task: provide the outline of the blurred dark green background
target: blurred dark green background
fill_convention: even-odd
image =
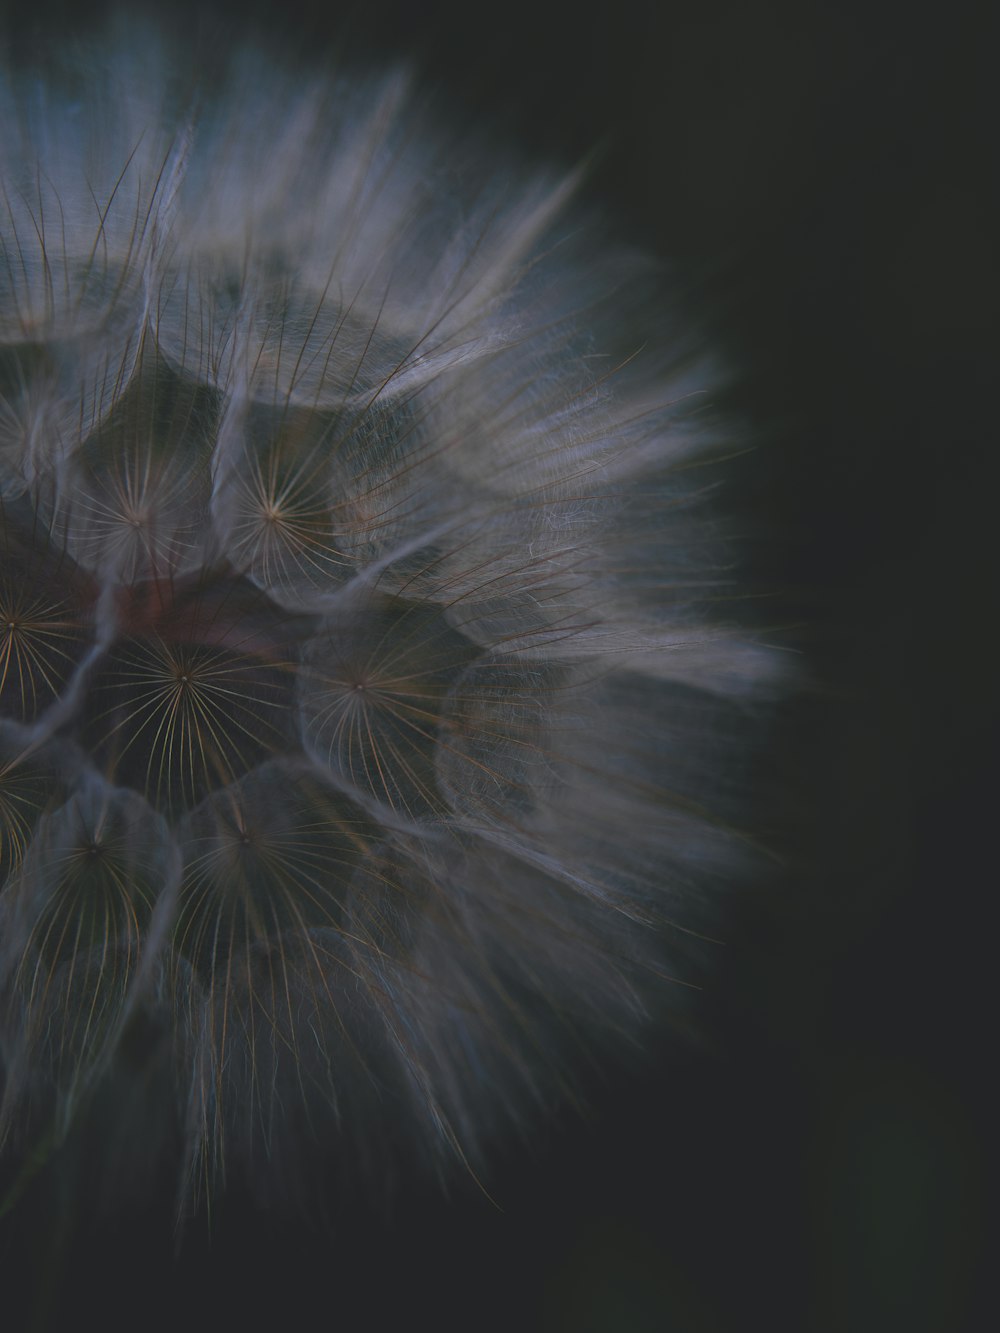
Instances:
[[[996,972],[988,924],[996,874],[997,665],[987,628],[995,615],[998,198],[994,148],[996,23],[981,6],[919,14],[914,6],[816,1],[570,4],[287,4],[257,20],[317,53],[347,21],[354,44],[391,55],[413,53],[470,119],[497,117],[531,151],[573,161],[602,146],[587,190],[619,229],[673,264],[681,308],[695,312],[741,372],[723,405],[755,431],[758,448],[733,465],[726,501],[746,533],[750,585],[767,595],[765,623],[781,626],[822,689],[784,711],[760,773],[769,836],[782,866],[738,912],[708,1001],[712,1048],[677,1050],[665,1040],[649,1068],[595,1087],[596,1114],[588,1124],[567,1117],[526,1157],[518,1146],[498,1175],[501,1212],[472,1190],[450,1201],[412,1192],[386,1228],[359,1211],[333,1240],[270,1218],[236,1199],[219,1217],[210,1249],[194,1236],[176,1263],[160,1200],[118,1225],[57,1233],[49,1193],[28,1200],[0,1232],[0,1325],[62,1329],[83,1319],[101,1328],[552,1329],[553,1333],[956,1333],[985,1327],[986,1078],[996,1060],[988,1016]],[[40,40],[91,20],[81,5],[10,7],[11,24]],[[243,31],[246,7],[216,4]]]

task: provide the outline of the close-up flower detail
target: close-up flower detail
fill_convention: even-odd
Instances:
[[[745,874],[749,839],[739,825],[739,773],[748,753],[744,722],[778,675],[773,651],[741,626],[738,579],[713,506],[720,459],[732,445],[710,408],[723,374],[657,306],[655,264],[615,243],[573,198],[579,176],[552,173],[454,125],[406,71],[290,74],[250,44],[194,75],[190,55],[149,30],[119,25],[98,47],[66,45],[44,68],[0,71],[0,993],[1,1137],[15,1153],[66,1138],[145,1021],[163,1031],[187,1201],[234,1172],[287,1177],[315,1142],[385,1176],[396,1153],[475,1171],[501,1133],[575,1096],[577,1071],[593,1050],[630,1042],[696,978],[721,891]]]

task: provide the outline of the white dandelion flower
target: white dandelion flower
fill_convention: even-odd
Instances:
[[[125,26],[95,52],[69,51],[56,73],[5,72],[0,85],[0,466],[0,1050],[6,1079],[0,1133],[67,1135],[140,1014],[166,1015],[189,1188],[242,1169],[255,1178],[292,1177],[309,1152],[353,1154],[369,1173],[386,1173],[401,1141],[418,1157],[477,1168],[496,1136],[571,1092],[582,1047],[632,1040],[680,962],[665,942],[699,926],[713,888],[742,871],[729,777],[743,755],[739,718],[778,676],[773,653],[716,611],[733,601],[732,577],[703,512],[719,441],[702,408],[714,380],[709,359],[638,344],[652,265],[610,247],[572,211],[576,183],[441,125],[406,73],[294,77],[254,49],[233,55],[223,76],[199,83],[171,43]]]

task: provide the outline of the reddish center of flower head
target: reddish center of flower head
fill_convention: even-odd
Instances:
[[[209,574],[204,573],[181,580],[155,578],[115,589],[115,601],[118,633],[121,638],[157,638],[168,644],[221,648],[274,662],[284,657],[276,609],[269,599],[230,571],[224,570]]]

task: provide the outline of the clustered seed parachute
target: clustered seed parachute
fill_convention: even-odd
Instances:
[[[574,183],[523,165],[503,147],[444,128],[402,73],[293,77],[249,50],[206,79],[189,75],[190,58],[148,31],[123,28],[90,49],[69,48],[40,74],[6,72],[0,85],[0,958],[4,1087],[0,1131],[12,1143],[63,1140],[109,1080],[122,1079],[123,1049],[138,1023],[167,1034],[157,1047],[186,1145],[184,1179],[196,1190],[226,1169],[284,1176],[307,1143],[383,1172],[400,1142],[432,1161],[479,1161],[493,1136],[568,1092],[581,1046],[627,1040],[675,958],[665,946],[699,924],[707,891],[736,872],[741,857],[719,793],[739,755],[739,714],[775,675],[772,654],[727,619],[732,580],[700,508],[717,442],[702,412],[712,373],[681,339],[638,348],[651,266],[589,234],[569,204]]]

